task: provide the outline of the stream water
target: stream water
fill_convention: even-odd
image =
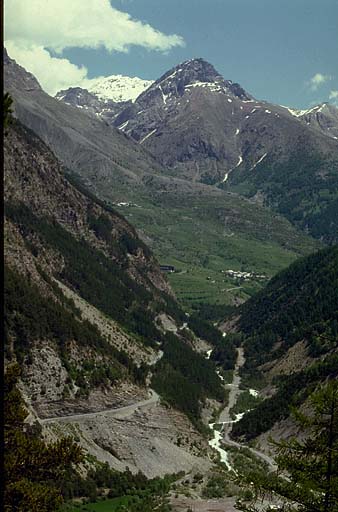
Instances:
[[[222,446],[222,442],[224,442],[231,445],[240,447],[240,445],[230,440],[229,436],[233,424],[241,419],[247,411],[236,414],[234,419],[231,418],[230,411],[236,403],[239,395],[241,391],[239,387],[241,380],[239,374],[239,370],[244,363],[245,360],[242,348],[237,348],[237,358],[233,376],[232,384],[225,384],[225,386],[229,391],[228,403],[224,409],[220,413],[217,421],[209,424],[209,426],[213,433],[213,438],[209,441],[209,445],[219,453],[221,462],[222,462],[226,465],[227,469],[236,472],[232,465],[231,465],[227,451]],[[257,396],[258,392],[253,389],[248,390],[253,396]],[[224,379],[219,370],[215,370],[220,379],[224,382]],[[206,358],[209,359],[212,353],[212,349],[207,351]]]

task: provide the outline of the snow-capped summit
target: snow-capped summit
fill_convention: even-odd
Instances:
[[[152,85],[153,81],[149,80],[144,80],[137,77],[131,77],[120,75],[112,75],[99,80],[87,90],[102,100],[111,100],[115,102],[122,102],[130,100],[134,102],[139,95]]]

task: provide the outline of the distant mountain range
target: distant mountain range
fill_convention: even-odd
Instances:
[[[332,105],[325,103],[306,110],[297,110],[257,100],[238,84],[223,78],[212,65],[202,59],[192,59],[176,66],[153,83],[132,102],[110,105],[106,103],[97,104],[97,98],[86,96],[86,91],[77,89],[75,96],[72,89],[62,96],[63,101],[91,111],[117,128],[148,150],[160,164],[166,167],[166,174],[194,182],[199,182],[234,191],[277,210],[295,224],[315,236],[329,241],[337,239],[338,227],[337,201],[338,195],[338,109]]]
[[[110,120],[115,112],[119,112],[124,106],[134,102],[139,95],[150,86],[153,82],[149,80],[144,80],[137,77],[131,77],[119,75],[112,75],[96,81],[88,90],[80,87],[72,87],[58,92],[54,97],[58,100],[73,106],[84,109],[89,112],[98,115],[100,118]]]

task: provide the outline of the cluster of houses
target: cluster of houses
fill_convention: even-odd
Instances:
[[[266,279],[267,277],[268,276],[262,274],[258,274],[254,272],[248,272],[236,271],[229,269],[231,270],[222,270],[221,272],[228,276],[233,278],[245,280],[256,279]]]
[[[124,207],[138,207],[140,206],[134,203],[128,202],[117,202],[112,204],[115,206]]]

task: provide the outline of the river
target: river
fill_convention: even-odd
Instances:
[[[241,393],[240,386],[241,378],[239,374],[239,370],[245,364],[244,350],[240,346],[237,350],[237,357],[233,377],[231,384],[224,384],[229,391],[228,402],[226,406],[220,413],[216,422],[208,424],[213,432],[213,438],[209,441],[209,445],[213,448],[217,450],[220,456],[220,460],[226,465],[227,469],[236,472],[230,462],[228,454],[226,450],[225,445],[233,446],[239,448],[247,448],[257,457],[258,457],[268,464],[271,470],[276,470],[276,465],[273,459],[264,453],[260,451],[243,444],[233,441],[230,437],[233,424],[241,419],[245,413],[240,413],[236,415],[235,419],[231,418],[230,412],[236,403],[239,395]],[[257,396],[258,392],[253,389],[248,390],[252,395]],[[209,359],[212,352],[210,349],[206,354],[206,358]],[[219,370],[216,371],[221,380],[225,381]]]

